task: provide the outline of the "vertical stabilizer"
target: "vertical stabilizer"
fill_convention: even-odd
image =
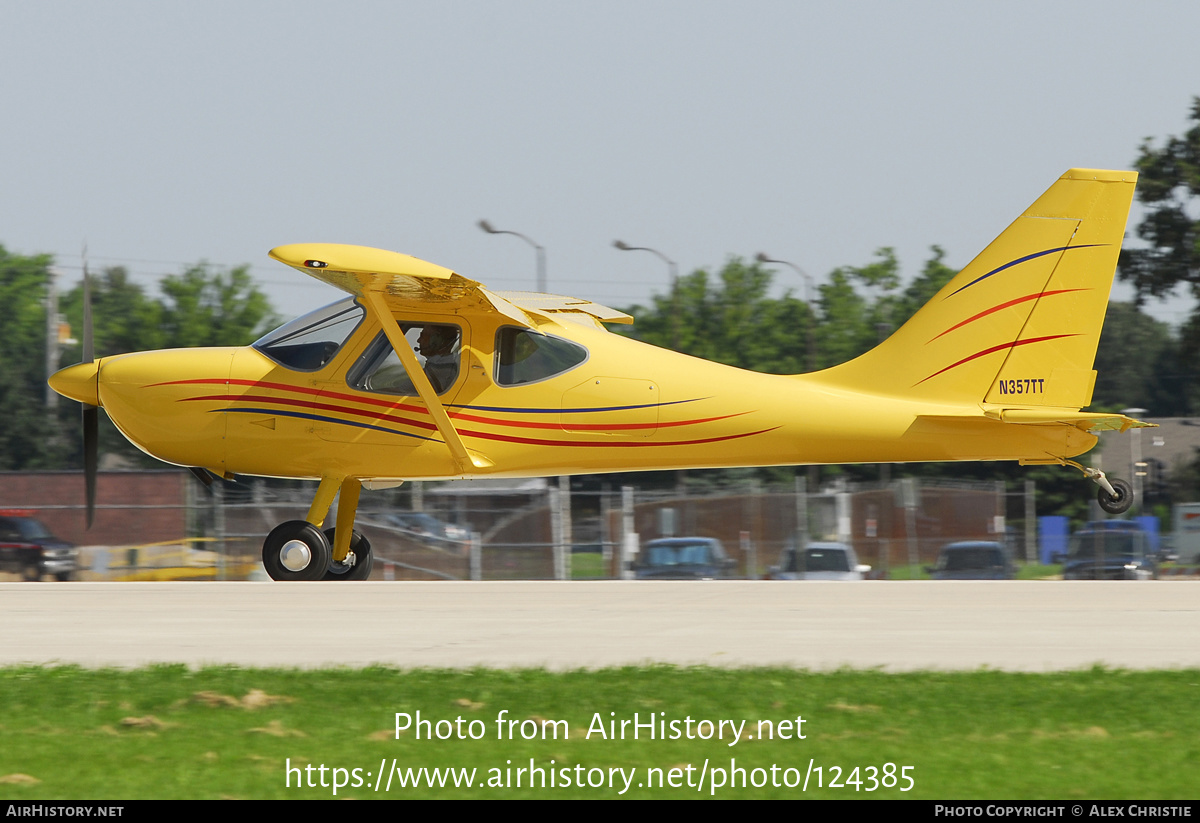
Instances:
[[[1135,172],[1071,169],[889,339],[857,359],[812,376],[818,380],[861,391],[939,402],[1080,408],[1089,404],[1096,374],[1092,368],[1137,176]]]

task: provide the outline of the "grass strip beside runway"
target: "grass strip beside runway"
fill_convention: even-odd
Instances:
[[[1194,799],[1200,795],[1200,670],[1122,671],[1100,669],[1048,674],[843,671],[814,673],[784,669],[725,669],[658,666],[558,673],[535,670],[268,670],[158,666],[132,671],[26,667],[0,669],[0,798],[31,800],[173,798],[333,798],[337,798],[478,797],[771,797],[977,799]]]

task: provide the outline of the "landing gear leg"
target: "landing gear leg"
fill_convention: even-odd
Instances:
[[[333,547],[332,557],[324,580],[365,580],[369,578],[373,563],[370,543],[362,534],[353,528],[361,486],[356,478],[347,478],[341,482],[335,528],[325,532]]]
[[[331,560],[323,580],[369,580],[373,565],[373,558],[370,542],[358,530],[353,530],[349,543],[349,550],[344,561]],[[323,533],[332,545],[336,542],[336,529],[328,529]]]

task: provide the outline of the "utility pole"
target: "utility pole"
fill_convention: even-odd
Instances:
[[[46,339],[45,343],[46,371],[47,379],[57,371],[60,356],[59,337],[59,322],[58,299],[56,281],[58,273],[54,268],[49,268],[46,295]],[[53,414],[57,408],[59,395],[45,383],[45,401],[48,411]]]

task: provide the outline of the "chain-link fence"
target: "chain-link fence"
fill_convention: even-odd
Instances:
[[[410,484],[398,489],[362,493],[356,525],[373,546],[376,580],[619,578],[627,575],[641,545],[664,536],[719,539],[732,562],[731,576],[756,578],[766,575],[787,550],[819,540],[849,543],[877,577],[901,568],[933,564],[942,545],[959,540],[1005,541],[1016,558],[1025,558],[1033,514],[1033,489],[1009,495],[1002,484],[900,480],[883,485],[828,488],[810,493],[801,475],[790,488],[731,487],[699,494],[608,487],[574,492],[563,478]],[[261,579],[260,551],[264,538],[278,523],[305,518],[315,490],[315,483],[254,480],[244,483],[216,483],[207,490],[184,471],[102,472],[95,526],[84,529],[82,478],[76,473],[0,474],[0,509],[27,509],[57,535],[81,546],[81,577],[85,579]],[[325,525],[333,525],[336,506]]]

